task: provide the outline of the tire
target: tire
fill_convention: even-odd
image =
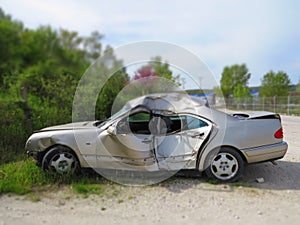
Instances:
[[[221,183],[229,183],[238,180],[243,172],[244,168],[244,162],[241,156],[236,150],[229,148],[222,148],[215,156],[214,155],[209,163],[208,161],[208,167],[205,171],[206,175],[210,178],[214,179]]]
[[[55,146],[46,153],[42,161],[42,168],[45,170],[53,171],[53,172],[64,175],[67,174],[74,174],[79,172],[80,168],[78,159],[74,152],[68,148],[63,146]]]

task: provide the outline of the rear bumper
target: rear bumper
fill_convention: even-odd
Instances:
[[[281,142],[275,144],[262,146],[253,148],[242,149],[241,151],[244,155],[248,163],[253,163],[266,161],[270,161],[276,159],[283,158],[287,151],[288,145],[286,142]]]

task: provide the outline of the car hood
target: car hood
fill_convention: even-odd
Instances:
[[[94,123],[96,122],[94,121],[87,121],[83,122],[79,122],[66,124],[54,126],[44,128],[36,132],[54,131],[61,130],[73,130],[84,129],[88,129],[95,128]]]

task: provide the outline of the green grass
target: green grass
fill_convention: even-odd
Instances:
[[[214,179],[209,179],[208,182],[209,184],[216,185],[218,184],[218,181]]]
[[[76,192],[83,195],[83,197],[87,197],[91,194],[93,194],[98,195],[103,194],[104,190],[101,184],[97,184],[79,183],[75,183],[71,185],[71,188]]]
[[[5,193],[13,193],[22,195],[31,192],[35,185],[44,185],[50,183],[51,179],[49,175],[36,166],[34,160],[28,160],[16,162],[5,164],[0,166],[0,194]]]
[[[11,193],[21,195],[26,194],[33,197],[34,202],[39,200],[35,193],[40,192],[56,189],[59,186],[64,185],[75,191],[77,193],[82,194],[86,197],[91,194],[95,194],[98,195],[104,193],[103,185],[106,181],[102,178],[98,178],[100,176],[83,174],[70,176],[65,175],[63,176],[43,171],[40,167],[36,166],[34,159],[27,159],[21,161],[4,164],[0,166],[0,194]]]

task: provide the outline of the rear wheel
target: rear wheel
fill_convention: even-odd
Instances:
[[[209,178],[212,178],[217,180],[220,182],[233,182],[237,180],[241,175],[243,171],[244,167],[244,162],[242,158],[239,153],[235,150],[230,148],[222,148],[211,160],[208,167],[205,172]]]
[[[78,172],[79,170],[79,163],[77,158],[74,152],[68,148],[63,146],[56,146],[47,152],[44,157],[42,163],[42,168],[46,170],[52,171],[61,174],[73,174]]]

